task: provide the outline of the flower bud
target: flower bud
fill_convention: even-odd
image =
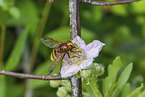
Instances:
[[[58,87],[60,85],[61,81],[59,80],[50,80],[50,86],[54,88]]]
[[[83,70],[81,71],[81,75],[83,78],[87,78],[91,75],[92,71],[93,70],[89,69],[87,70]]]
[[[57,96],[60,97],[65,97],[68,93],[67,89],[65,88],[67,87],[59,87],[57,92]]]
[[[71,95],[67,95],[66,97],[71,97]]]
[[[71,92],[71,84],[69,80],[61,80],[61,85],[66,87],[67,90]]]
[[[96,72],[97,76],[101,76],[104,72],[104,66],[103,68],[102,64],[94,63],[95,69],[95,74]]]

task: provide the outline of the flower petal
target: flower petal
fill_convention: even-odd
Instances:
[[[83,60],[81,64],[78,66],[82,69],[88,69],[90,66],[91,68],[91,66],[93,62],[93,58],[90,59],[84,60]]]
[[[80,48],[84,49],[86,45],[84,41],[85,40],[83,40],[78,36],[77,36],[70,42],[77,44]]]
[[[92,43],[88,44],[84,50],[85,52],[86,57],[89,58],[93,58],[97,57],[100,51],[105,44],[97,40],[94,40]]]
[[[60,74],[61,72],[61,77],[66,77],[64,78],[69,77],[76,74],[79,70],[80,72],[80,69],[78,65],[65,65],[67,66],[63,66],[61,69]]]

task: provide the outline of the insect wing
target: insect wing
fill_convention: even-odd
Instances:
[[[48,71],[48,75],[52,73],[52,72],[56,67],[59,61],[58,62],[54,61],[51,62],[53,63],[51,63]]]
[[[62,53],[57,55],[58,57],[59,58],[55,61],[51,61],[53,62],[51,63],[48,71],[48,75],[52,73],[52,72],[56,67],[59,62],[63,57],[65,53]]]
[[[61,42],[56,40],[49,37],[45,37],[41,38],[41,40],[44,44],[50,48],[54,48],[60,45],[61,44],[63,43]]]

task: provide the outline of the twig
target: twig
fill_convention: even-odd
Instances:
[[[53,0],[49,0],[49,2],[53,3],[55,1]]]
[[[60,76],[52,76],[44,75],[40,75],[26,74],[18,73],[10,72],[2,70],[0,70],[0,75],[6,75],[15,77],[25,79],[32,79],[45,80],[61,80],[64,79],[62,80],[67,79],[69,78],[63,78],[59,75]]]
[[[108,2],[95,1],[87,0],[82,0],[82,2],[87,3],[94,5],[98,5],[103,6],[108,5],[106,6],[115,5],[124,4],[134,2],[139,1],[141,0],[130,0],[122,1]]]

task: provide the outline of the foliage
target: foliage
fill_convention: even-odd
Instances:
[[[85,80],[87,80],[87,84],[86,82],[84,83],[88,85],[89,86],[91,87],[86,89],[93,92],[88,94],[90,94],[90,97],[96,96],[99,97],[127,97],[132,94],[134,93],[131,97],[136,96],[135,93],[135,91],[138,91],[136,90],[134,90],[131,94],[130,91],[130,87],[128,87],[129,83],[127,83],[127,79],[128,80],[132,70],[132,65],[133,67],[132,63],[128,64],[125,68],[121,70],[122,66],[123,68],[122,61],[121,62],[120,57],[117,57],[113,62],[111,66],[111,63],[108,67],[108,76],[103,79],[101,83],[102,83],[102,90],[100,90],[99,85],[98,87],[99,83],[98,85],[99,79],[98,82],[96,76],[92,76],[89,78]],[[144,87],[142,85],[141,87],[137,89],[140,90]],[[123,96],[119,96],[120,92]],[[92,71],[92,74],[93,75],[96,75],[94,74],[93,73]],[[103,91],[102,93],[100,92]],[[129,92],[126,92],[127,91]],[[127,96],[124,96],[125,95]]]
[[[101,76],[92,75],[96,73],[94,73],[88,78],[83,78],[83,94],[92,97],[97,95],[101,97],[102,96],[123,97],[127,96],[132,97],[138,96],[139,97],[144,97],[145,93],[140,91],[144,89],[140,83],[143,83],[145,75],[144,76],[145,70],[145,44],[145,16],[144,5],[145,1],[143,0],[141,1],[123,5],[111,6],[97,6],[86,4],[81,3],[80,7],[81,25],[82,37],[88,44],[95,39],[99,40],[106,44],[99,56],[93,61],[95,62],[104,64],[105,70],[104,68],[105,73]],[[0,26],[5,26],[7,29],[5,33],[6,35],[4,39],[4,46],[0,46],[0,48],[4,48],[4,53],[2,62],[2,69],[10,71],[28,73],[31,66],[30,64],[31,58],[30,58],[34,42],[36,42],[36,47],[38,47],[35,63],[32,73],[37,74],[46,74],[49,67],[50,62],[50,55],[52,50],[46,47],[41,43],[39,44],[40,40],[36,40],[37,34],[39,35],[38,29],[41,28],[40,21],[43,14],[45,4],[47,0],[0,0]],[[64,42],[70,40],[69,29],[69,19],[68,0],[55,0],[55,2],[47,6],[50,6],[50,10],[48,13],[47,21],[42,36],[49,36],[60,41]],[[20,80],[13,77],[4,76],[0,76],[0,97],[22,97],[26,92],[24,86],[27,83],[23,80]],[[28,87],[34,91],[34,97],[48,97],[48,90],[51,97],[56,96],[56,89],[49,86],[48,81],[30,80]],[[109,62],[110,64],[117,55],[121,56],[122,62],[118,56],[113,62],[112,65],[107,65]],[[54,74],[59,72],[59,65],[53,73]],[[0,40],[2,39],[0,32]],[[134,65],[132,69],[132,61]],[[136,77],[140,74],[140,78]],[[136,81],[132,81],[136,78]],[[62,86],[68,86],[63,84]],[[108,73],[106,69],[107,69],[108,67]],[[70,94],[69,88],[68,88]]]
[[[98,69],[92,69],[96,67],[95,65],[91,67],[93,68],[89,69],[93,71],[92,72],[90,76],[85,77],[84,76],[82,81],[83,83],[83,96],[88,97],[132,97],[145,96],[144,92],[141,92],[141,89],[144,87],[143,84],[137,88],[133,91],[130,91],[131,87],[130,88],[130,83],[127,83],[128,80],[130,76],[132,70],[133,64],[131,63],[127,65],[124,69],[122,69],[123,67],[122,61],[121,61],[120,57],[116,57],[116,58],[113,62],[113,63],[108,66],[108,76],[107,76],[101,80],[100,81],[99,76],[96,72],[96,71],[100,71],[102,67],[101,66],[103,66],[98,64],[98,66],[100,66],[100,70]],[[61,87],[67,87],[69,93],[70,91],[71,93],[70,89],[68,89],[69,86],[70,88],[70,82],[64,81],[63,81],[60,83]],[[52,81],[57,84],[59,82]],[[99,83],[102,83],[102,85],[99,85]],[[61,92],[65,92],[67,91],[65,90]],[[59,92],[59,88],[60,88],[59,86],[58,90]],[[64,84],[62,83],[67,82]],[[53,87],[52,84],[51,86]],[[84,70],[86,71],[88,70]],[[85,72],[87,73],[89,72]]]

